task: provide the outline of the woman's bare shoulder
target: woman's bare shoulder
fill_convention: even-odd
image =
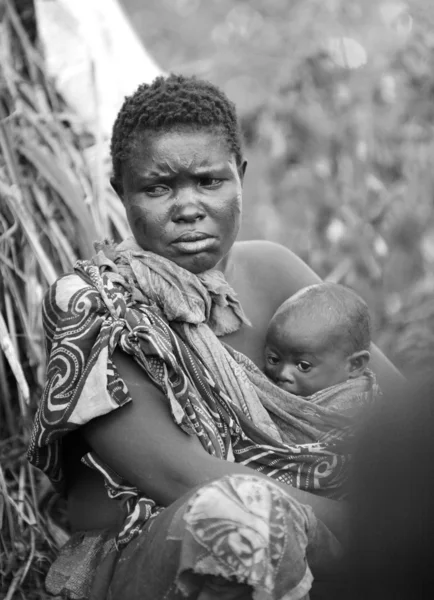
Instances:
[[[268,290],[272,289],[284,299],[304,287],[318,282],[321,280],[308,265],[287,247],[274,242],[263,240],[250,240],[236,243],[233,248],[233,259],[236,265],[251,276],[255,278],[256,284],[264,287]]]

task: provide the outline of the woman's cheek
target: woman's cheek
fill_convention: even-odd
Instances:
[[[135,205],[129,207],[127,213],[128,219],[131,229],[135,232],[143,231],[145,234],[147,231],[147,223],[146,214],[143,209]]]
[[[146,210],[143,206],[137,205],[132,205],[127,213],[129,224],[136,240],[142,247],[146,246],[149,250],[149,245],[153,240],[160,239],[164,233],[163,228],[163,220],[160,215],[156,214],[152,211]]]
[[[231,219],[237,219],[241,216],[242,197],[241,192],[237,190],[231,189],[222,197],[218,203],[218,212],[228,220]]]
[[[240,190],[236,195],[235,202],[235,206],[234,210],[235,214],[240,216],[242,211],[242,193]]]
[[[230,205],[229,217],[232,221],[233,219],[234,224],[239,222],[241,217],[241,195],[239,196],[235,196],[234,200],[233,201]]]

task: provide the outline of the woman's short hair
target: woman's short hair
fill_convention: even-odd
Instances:
[[[167,131],[176,127],[189,126],[199,129],[212,129],[224,135],[230,150],[234,153],[238,166],[242,161],[241,136],[235,106],[219,88],[207,81],[193,77],[172,74],[166,77],[160,76],[150,84],[143,84],[130,96],[126,97],[114,124],[111,141],[111,152],[114,180],[120,180],[122,163],[129,156],[136,134],[146,131]]]

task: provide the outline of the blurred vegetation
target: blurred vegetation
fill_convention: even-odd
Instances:
[[[285,244],[305,259],[321,276],[352,286],[367,300],[374,316],[376,342],[406,374],[431,368],[434,352],[434,269],[433,177],[434,109],[434,4],[429,0],[396,1],[360,0],[225,0],[164,0],[145,4],[138,0],[121,0],[149,51],[165,70],[201,75],[222,86],[238,107],[242,117],[249,168],[245,183],[243,238],[265,238]]]
[[[174,0],[121,0],[148,49],[165,70],[201,75],[220,85],[237,104],[241,116],[249,168],[245,184],[242,238],[266,238],[285,244],[305,259],[322,277],[350,285],[366,298],[375,318],[377,343],[407,374],[430,369],[434,353],[434,211],[434,6],[431,0],[406,2],[363,0]],[[30,0],[0,0],[0,598],[43,599],[43,576],[67,532],[63,507],[45,479],[27,464],[25,456],[31,422],[43,383],[44,361],[40,303],[44,289],[79,257],[88,255],[93,238],[125,236],[127,231],[121,205],[108,187],[107,164],[101,165],[102,151],[66,105],[44,73],[44,61],[37,48],[37,35]]]

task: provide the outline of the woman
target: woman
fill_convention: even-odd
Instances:
[[[141,87],[125,101],[115,124],[112,138],[113,186],[123,203],[134,238],[116,248],[104,243],[93,261],[78,263],[74,273],[63,277],[49,290],[43,307],[49,359],[47,382],[29,454],[32,462],[47,472],[53,482],[66,490],[74,536],[52,568],[47,582],[51,592],[96,599],[183,598],[303,598],[309,593],[313,577],[322,580],[335,573],[346,528],[342,505],[313,493],[302,469],[303,486],[287,469],[297,463],[297,456],[288,454],[277,411],[265,411],[261,402],[251,403],[257,392],[249,377],[256,377],[255,367],[243,361],[240,352],[260,367],[267,324],[277,307],[297,290],[320,280],[303,262],[282,246],[262,241],[236,242],[240,222],[243,179],[246,171],[234,107],[217,87],[193,78],[172,76]],[[318,415],[313,408],[301,413],[297,404],[286,422],[290,442],[319,440]],[[399,375],[381,353],[373,349],[373,367],[383,388],[393,385]],[[319,493],[323,482],[335,484],[336,466],[324,456],[314,464]],[[258,418],[260,429],[251,424]]]

